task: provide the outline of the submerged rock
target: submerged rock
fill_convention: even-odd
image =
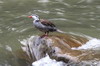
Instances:
[[[86,43],[88,40],[86,37],[82,37],[74,35],[68,34],[58,34],[54,35],[51,35],[47,37],[41,38],[38,36],[32,37],[28,39],[27,39],[26,43],[27,45],[22,47],[22,49],[26,52],[29,57],[34,59],[37,60],[38,60],[46,56],[47,53],[50,57],[50,58],[54,59],[58,61],[63,61],[67,63],[69,60],[74,62],[79,61],[79,60],[78,56],[82,54],[82,52],[77,50],[73,50],[70,48],[74,47],[78,47]]]

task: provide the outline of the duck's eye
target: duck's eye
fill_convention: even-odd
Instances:
[[[36,20],[36,22],[39,22],[39,20]]]

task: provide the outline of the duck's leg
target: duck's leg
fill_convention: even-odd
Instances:
[[[45,36],[48,36],[49,32],[45,32]]]
[[[47,37],[49,33],[50,32],[45,32],[45,34],[39,37],[42,38]]]

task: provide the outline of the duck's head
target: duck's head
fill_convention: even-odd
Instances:
[[[32,18],[35,20],[39,20],[39,16],[35,14],[31,14],[33,15],[27,17]]]

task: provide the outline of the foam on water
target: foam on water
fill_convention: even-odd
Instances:
[[[32,37],[25,39],[21,40],[17,40],[24,46],[21,47],[23,51],[29,52],[28,51],[28,40],[33,40],[33,38],[36,36],[30,36]],[[30,42],[31,42],[32,41],[30,41]]]
[[[6,47],[6,50],[11,51],[12,51],[12,48],[8,45],[4,46]]]
[[[64,66],[64,63],[62,62],[58,62],[55,60],[50,59],[50,57],[48,56],[45,57],[37,61],[32,63],[32,66]]]
[[[71,49],[80,50],[100,50],[100,39],[98,39],[94,38],[94,39],[89,40],[87,43],[77,48],[73,48]]]

